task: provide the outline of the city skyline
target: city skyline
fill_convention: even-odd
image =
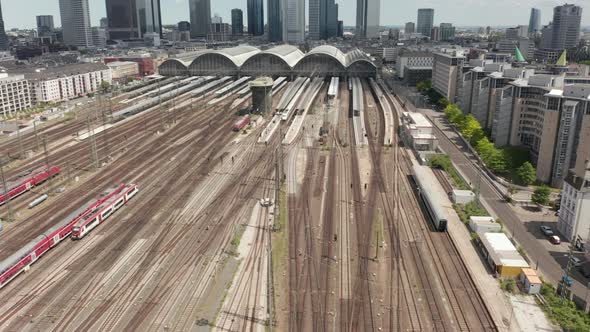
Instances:
[[[438,25],[442,22],[449,22],[457,26],[493,26],[528,25],[531,7],[539,8],[543,13],[552,13],[553,7],[564,4],[564,1],[544,0],[521,1],[518,10],[505,11],[506,6],[515,7],[515,2],[508,0],[497,0],[493,8],[486,9],[486,13],[480,13],[480,9],[483,4],[483,0],[474,1],[469,5],[461,4],[453,5],[437,0],[419,0],[404,5],[381,0],[381,25],[385,26],[390,25],[402,26],[406,22],[415,22],[418,8],[435,8],[434,24]],[[57,26],[60,21],[58,0],[48,0],[41,3],[37,0],[22,0],[17,2],[7,1],[2,2],[6,30],[17,28],[27,28],[34,29],[36,25],[35,16],[40,15],[53,15]],[[188,0],[161,0],[162,12],[162,24],[167,25],[172,25],[182,21],[189,21]],[[244,21],[247,22],[246,0],[216,0],[211,6],[211,14],[217,13],[222,17],[224,22],[231,22],[231,9],[236,8],[242,9],[244,13]],[[356,26],[356,0],[336,0],[339,7],[339,19],[344,21],[344,26]],[[104,0],[91,0],[89,5],[92,26],[99,26],[100,17],[106,17],[106,9]],[[582,26],[590,26],[590,10],[585,10],[582,16]],[[583,0],[575,0],[567,2],[584,7],[589,5]],[[541,25],[545,25],[551,20],[551,15],[543,15],[541,19]],[[472,11],[474,15],[460,15],[468,11]],[[267,4],[264,0],[264,9],[266,13]],[[306,0],[306,10],[308,7],[308,0]],[[268,17],[264,17],[265,24]],[[457,8],[463,9],[458,12]]]

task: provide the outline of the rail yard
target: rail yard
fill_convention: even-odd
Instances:
[[[3,167],[4,179],[0,194],[0,215],[4,221],[0,237],[0,331],[130,330],[159,331],[217,330],[222,331],[264,331],[270,326],[279,331],[498,331],[498,327],[445,227],[444,210],[449,185],[441,174],[419,164],[398,139],[397,132],[402,106],[379,80],[361,78],[305,77],[279,77],[271,87],[273,114],[241,114],[251,97],[247,86],[254,77],[194,76],[155,79],[116,96],[95,101],[68,121],[49,124],[34,133],[23,134],[21,140],[0,140],[0,148],[10,161]]]

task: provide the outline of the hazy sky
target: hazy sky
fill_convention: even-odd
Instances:
[[[487,26],[528,24],[531,7],[541,8],[542,13],[541,22],[546,25],[551,18],[553,7],[565,2],[554,0],[398,0],[381,0],[381,25],[401,25],[406,22],[411,21],[416,22],[417,8],[435,8],[435,24],[442,22],[450,22],[456,25]],[[55,25],[61,27],[58,0],[0,0],[6,29],[15,28],[35,28],[35,15],[54,15]],[[172,24],[189,18],[188,7],[188,0],[161,0],[163,24]],[[246,17],[246,0],[211,0],[212,14],[217,13],[224,18],[224,22],[230,23],[230,9],[235,8],[242,8]],[[357,0],[337,0],[340,6],[339,15],[346,25],[355,25],[355,9]],[[105,0],[89,0],[92,25],[98,25],[100,18],[106,16]],[[590,0],[569,0],[567,2],[587,7],[583,10],[582,26],[590,26]],[[263,0],[266,8],[267,0]]]

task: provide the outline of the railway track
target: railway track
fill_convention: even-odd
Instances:
[[[93,321],[97,321],[97,317],[106,316],[111,316],[108,322],[102,323],[102,327],[108,328],[117,325],[120,321],[116,315],[110,314],[107,311],[109,310],[109,306],[106,306],[104,312],[100,311],[104,309],[98,308],[99,311],[88,317],[93,317]],[[169,193],[164,192],[160,192],[153,197],[157,201],[153,201],[153,205],[161,208],[164,206],[156,204],[158,199],[159,199],[163,196],[167,196]],[[123,294],[111,293],[113,294],[109,294],[110,298],[120,298],[123,300],[130,300],[137,299],[136,297],[132,298],[127,298],[124,296],[118,296]],[[257,176],[255,180],[250,184],[249,184],[248,188],[255,188],[259,187],[257,182],[263,177]],[[124,246],[124,243],[130,242],[131,238],[127,236],[125,236],[118,242],[118,246]],[[146,225],[137,224],[137,221],[132,223],[133,226],[129,225],[126,229],[134,229],[138,227],[142,227]],[[140,279],[134,277],[129,279],[131,284],[140,284]],[[94,322],[88,320],[84,322],[79,326],[86,326],[86,325],[90,326],[89,324],[93,324],[92,326],[96,326],[97,323],[92,323]],[[205,168],[210,169],[204,166],[202,168],[192,173],[197,177],[200,175],[199,172],[205,171]],[[108,262],[103,262],[100,266],[108,266],[114,263],[112,260],[108,259],[107,258]],[[244,202],[243,197],[238,196],[238,198],[236,198],[236,202],[238,202],[238,204],[242,204]],[[214,147],[210,150],[222,150],[221,146],[225,143],[226,144],[228,143],[227,142],[221,143],[219,147]],[[215,211],[214,206],[209,206],[208,211],[211,215]],[[195,158],[199,159],[203,159],[204,155],[199,153]],[[210,251],[211,243],[207,243],[208,244],[203,247]],[[202,215],[196,220],[206,220],[206,216]],[[184,155],[192,155],[189,153],[182,153],[182,151],[178,151],[177,155],[181,154]],[[191,163],[184,159],[183,163],[187,165],[191,165]],[[156,211],[150,211],[146,210],[148,215],[152,214]],[[272,161],[268,162],[267,161],[268,167],[272,167]],[[219,126],[219,130],[222,132],[224,131],[223,126]],[[68,326],[70,323],[66,320],[63,325]],[[167,232],[160,232],[165,238]],[[225,197],[227,198],[230,192],[225,192]],[[178,235],[174,235],[174,240],[178,240]],[[242,195],[249,196],[249,192],[246,192]],[[153,248],[147,252],[152,252],[157,248]],[[203,238],[205,234],[200,233]],[[224,223],[219,223],[219,225],[224,225]],[[204,240],[202,238],[196,242]],[[180,172],[179,170],[179,175],[185,171]],[[178,177],[179,179],[183,179],[183,177]],[[150,231],[156,231],[154,228]],[[86,279],[86,283],[87,281],[93,279]],[[248,170],[251,168],[246,168],[244,169]],[[155,300],[163,300],[157,298]],[[139,314],[141,315],[137,317],[140,317],[144,314]],[[87,290],[92,291],[91,288]],[[154,186],[158,186],[155,183]],[[180,232],[175,234],[181,234]],[[144,262],[143,264],[150,262]],[[195,266],[199,266],[196,263]],[[123,291],[120,288],[119,291]],[[220,135],[215,135],[214,137]],[[261,150],[259,153],[263,152]],[[228,188],[224,190],[229,190]],[[112,308],[113,303],[111,303]],[[144,312],[149,312],[148,310]],[[254,189],[250,190],[253,191]],[[186,310],[190,311],[189,309]],[[161,168],[161,162],[160,165]],[[229,241],[229,239],[226,240]],[[269,169],[264,169],[267,170]],[[145,218],[148,219],[150,218]],[[190,242],[193,243],[195,242]],[[113,258],[115,257],[110,257]]]

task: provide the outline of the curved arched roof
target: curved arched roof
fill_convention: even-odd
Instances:
[[[215,54],[220,55],[228,59],[233,62],[235,66],[239,68],[243,63],[251,57],[260,52],[258,48],[252,46],[244,45],[240,46],[216,50],[206,50],[197,55],[193,60],[192,63],[195,63],[201,57],[207,54]]]
[[[356,62],[362,61],[367,62],[372,65],[375,66],[368,55],[360,50],[356,49],[346,53],[346,62],[347,66],[349,66]]]
[[[285,44],[283,45],[277,46],[259,53],[262,54],[269,54],[274,55],[282,59],[292,68],[304,57],[304,53],[298,48],[292,45]]]
[[[307,57],[320,54],[330,56],[336,59],[337,60],[345,67],[347,66],[345,54],[337,48],[333,46],[329,45],[322,45],[312,49],[311,51],[307,53],[304,57]]]
[[[313,68],[330,64],[331,68],[325,68],[326,75],[334,75],[351,70],[355,73],[376,72],[376,66],[367,54],[358,49],[353,50],[345,54],[334,46],[324,45],[314,48],[306,54],[300,51],[297,47],[285,44],[262,51],[258,48],[246,45],[216,50],[206,50],[180,54],[165,61],[161,66],[174,73],[180,72],[183,66],[193,75],[207,75],[220,72],[229,75],[240,73],[243,66],[245,74],[254,75],[263,68],[267,75],[286,75],[285,72],[293,71],[301,74]]]

